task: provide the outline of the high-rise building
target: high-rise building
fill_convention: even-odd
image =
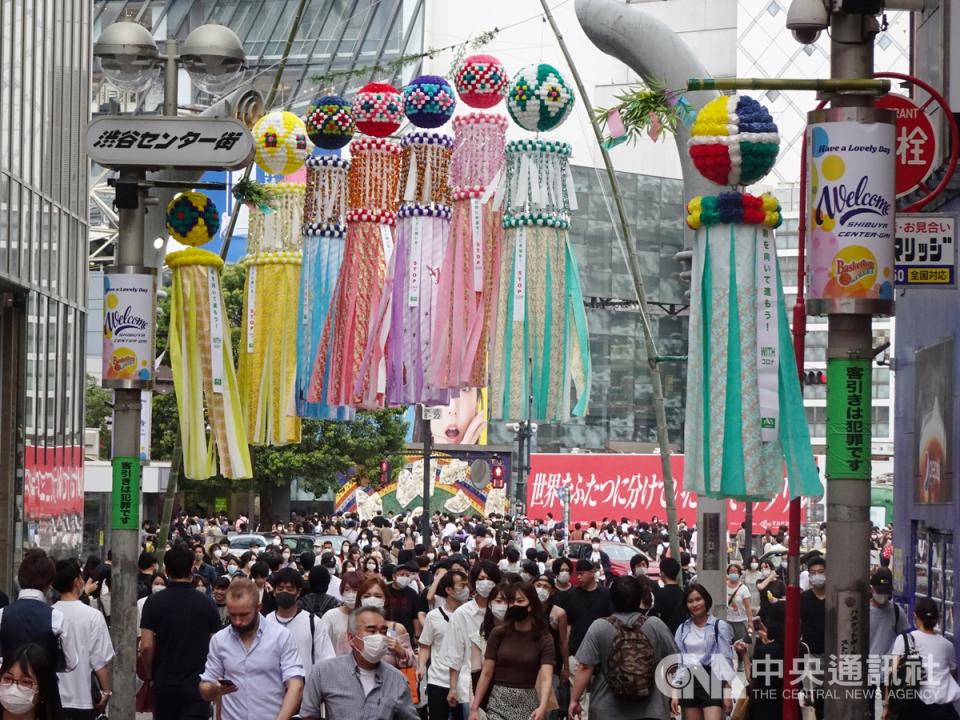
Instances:
[[[87,121],[86,89],[90,86],[91,4],[87,2],[45,2],[41,0],[11,0],[0,3],[0,587],[10,589],[20,553],[26,547],[38,545],[61,555],[78,552],[83,504],[82,474],[84,366],[87,224],[87,164],[82,135]]]

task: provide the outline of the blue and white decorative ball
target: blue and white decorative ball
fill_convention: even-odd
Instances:
[[[507,104],[509,114],[518,125],[530,131],[539,132],[549,131],[559,126],[569,116],[575,101],[574,92],[562,77],[557,69],[548,64],[526,66],[514,78],[508,91]]]
[[[421,75],[415,79],[403,89],[404,105],[404,113],[411,123],[419,127],[430,129],[439,127],[446,123],[452,116],[456,105],[455,95],[452,87],[447,80],[439,76]]]

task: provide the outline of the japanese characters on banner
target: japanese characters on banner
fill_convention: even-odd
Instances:
[[[565,487],[570,489],[571,522],[587,523],[594,521],[627,519],[648,521],[655,517],[665,520],[666,510],[660,454],[533,454],[527,492],[527,516],[542,519],[550,511],[556,518],[563,514],[559,491]],[[755,528],[775,528],[788,523],[789,499],[785,481],[783,491],[768,501],[755,503],[753,513]],[[696,524],[698,495],[683,488],[684,455],[671,455],[671,466],[676,486],[676,503],[678,518],[689,524]],[[729,529],[737,529],[744,518],[745,503],[727,499],[727,523]],[[808,499],[802,498],[802,521],[806,514]]]
[[[27,542],[30,547],[42,547],[53,555],[66,556],[78,554],[81,546],[84,505],[83,446],[39,448],[28,444],[24,451],[23,510]]]
[[[777,275],[775,240],[771,232],[765,229],[760,240],[760,251],[757,255],[757,283],[760,294],[757,304],[757,357],[761,434],[762,442],[774,442],[778,436],[777,419],[779,415],[779,362],[778,357],[779,323],[777,301],[779,294]]]
[[[850,478],[870,481],[871,477],[871,433],[870,400],[872,396],[871,360],[852,360],[830,359],[828,363],[827,378],[827,428],[828,438],[832,432],[841,440],[828,446],[826,464],[827,478]]]
[[[865,123],[842,121],[809,124],[807,130],[809,176],[808,180],[811,238],[808,246],[809,264],[810,299],[831,301],[853,299],[893,300],[894,222],[896,193],[893,160],[895,145],[895,126],[891,123]]]
[[[896,221],[895,258],[895,284],[899,287],[952,288],[956,286],[956,217],[952,215],[933,215],[923,214],[898,214]]]

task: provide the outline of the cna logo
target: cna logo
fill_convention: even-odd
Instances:
[[[710,665],[705,665],[702,658],[679,654],[673,654],[663,658],[657,666],[655,680],[657,689],[668,698],[675,695],[681,700],[691,699],[706,692],[711,699],[723,700],[725,696],[724,682],[729,683],[730,688],[726,692],[727,697],[739,698],[746,693],[747,688],[742,679],[732,668],[728,659],[720,653],[710,656]]]

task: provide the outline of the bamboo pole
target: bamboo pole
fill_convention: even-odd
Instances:
[[[884,95],[891,90],[891,82],[887,79],[807,79],[767,78],[689,78],[687,86],[687,91],[715,90],[719,91],[736,90],[791,90],[833,93],[868,94]]]
[[[634,241],[616,174],[608,152],[603,143],[602,132],[595,119],[592,103],[573,59],[546,0],[540,0],[544,13],[570,69],[591,123],[605,166],[623,234],[627,264],[638,300],[646,354],[652,383],[658,439],[661,459],[671,555],[679,561],[680,555],[675,496],[675,486],[670,459],[671,453],[664,401],[662,377],[657,359],[659,355],[650,322],[644,282]],[[682,573],[678,580],[682,583]]]

